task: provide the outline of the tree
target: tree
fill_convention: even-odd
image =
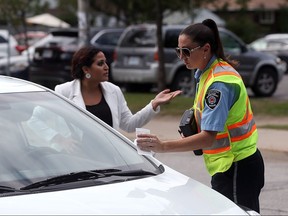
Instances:
[[[11,27],[11,29],[10,30],[16,33],[25,32],[27,29],[26,19],[28,15],[34,14],[41,13],[47,10],[48,8],[48,4],[40,4],[40,1],[36,0],[1,0],[0,3],[0,10],[4,23]]]
[[[8,27],[9,33],[14,32],[14,34],[23,33],[24,33],[24,38],[25,44],[28,48],[28,39],[26,34],[28,26],[27,25],[26,21],[27,15],[31,14],[33,12],[35,13],[46,10],[48,6],[47,4],[41,5],[40,5],[38,0],[1,0],[0,3],[0,12],[4,20],[4,22]],[[28,61],[30,61],[29,56],[29,54],[27,54]]]
[[[0,12],[2,16],[4,22],[7,26],[9,33],[14,32],[14,34],[20,33],[24,33],[24,38],[25,44],[28,48],[27,28],[26,17],[33,12],[35,13],[46,10],[48,6],[47,4],[41,5],[40,5],[38,0],[1,0],[0,3]],[[8,59],[7,64],[9,65],[10,58],[10,54],[8,52]],[[27,55],[28,62],[30,62],[29,52]],[[10,72],[8,66],[7,68],[7,74],[11,73]]]

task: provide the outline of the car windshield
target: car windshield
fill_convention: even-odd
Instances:
[[[120,46],[125,47],[155,47],[156,41],[156,29],[154,28],[140,28],[138,29],[134,29],[133,31],[129,31],[122,42]]]
[[[255,41],[250,44],[251,47],[257,50],[282,50],[287,49],[288,44],[288,40],[287,39],[283,39],[275,40],[277,39],[266,40],[263,38]]]
[[[98,170],[94,173],[97,177],[104,175],[99,175],[99,170],[111,173],[120,172],[130,173],[136,169],[138,174],[144,173],[143,178],[148,172],[154,173],[158,171],[158,167],[147,158],[139,155],[129,140],[119,134],[104,123],[91,115],[88,112],[80,110],[66,101],[49,92],[40,92],[1,94],[0,115],[0,126],[1,132],[0,149],[0,190],[7,187],[17,189],[32,186],[32,188],[40,182],[47,183],[49,179],[53,179],[52,183],[61,176],[65,176],[65,179],[72,173],[86,173],[85,171]],[[70,179],[69,182],[79,180],[78,176]],[[92,173],[84,175],[91,177]]]

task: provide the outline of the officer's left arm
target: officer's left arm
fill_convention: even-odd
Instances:
[[[239,88],[236,84],[232,84],[220,82],[214,82],[209,88],[205,96],[204,111],[203,109],[201,124],[201,130],[212,131],[223,131],[225,123],[227,119],[229,111],[239,96]]]

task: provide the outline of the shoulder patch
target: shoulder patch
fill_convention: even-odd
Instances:
[[[219,103],[219,102],[221,98],[221,91],[214,89],[212,89],[208,91],[205,96],[205,102],[208,107],[212,110],[216,108]]]

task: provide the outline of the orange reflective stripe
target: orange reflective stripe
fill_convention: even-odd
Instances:
[[[235,137],[231,137],[231,141],[234,142],[240,141],[245,139],[250,136],[251,136],[252,133],[257,129],[256,124],[254,124],[251,130],[245,134],[241,136]]]
[[[218,63],[217,64],[222,67],[223,66],[230,66],[231,68],[231,66],[228,62],[224,61],[218,61]]]
[[[225,134],[217,134],[216,139],[220,139],[227,138],[228,137],[228,133],[223,133]]]
[[[204,82],[202,90],[199,95],[198,106],[200,109],[201,111],[203,108],[203,104],[201,103],[203,99],[204,91],[205,87],[208,82],[212,77],[212,76],[216,77],[217,76],[228,75],[232,75],[237,77],[241,79],[242,79],[240,75],[237,73],[229,71],[225,71],[217,72],[213,73],[213,71],[216,67],[220,65],[220,66],[224,66],[225,65],[231,67],[228,63],[218,62],[218,63],[214,65],[211,69],[210,73],[209,74]]]
[[[251,113],[249,107],[249,99],[247,95],[246,100],[246,113],[244,117],[243,118],[243,119],[248,118],[250,117],[248,116],[252,114]]]
[[[247,96],[246,101],[246,112],[244,116],[242,121],[229,126],[228,127],[229,130],[236,128],[248,123],[250,121],[254,119],[252,118],[254,118],[252,113],[250,112],[249,107],[249,99]]]
[[[220,62],[218,62],[209,69],[207,70],[211,70],[209,72],[209,74],[204,82],[201,92],[199,93],[198,100],[198,105],[197,105],[201,111],[203,109],[202,105],[202,101],[204,93],[205,88],[204,88],[209,80],[210,80],[213,74],[213,70],[218,66]]]
[[[253,115],[251,114],[250,114],[247,119],[244,119],[240,122],[238,122],[232,125],[228,126],[228,130],[229,130],[240,127],[245,124],[246,124],[253,119]]]
[[[207,83],[210,79],[212,77],[212,73],[211,72],[205,81],[203,85],[203,87],[199,95],[199,100],[198,101],[199,105],[198,106],[200,109],[201,110],[204,108],[201,106],[203,106],[202,102],[204,93],[204,88],[205,90],[204,86],[205,87]]]
[[[229,146],[226,147],[214,149],[213,149],[209,150],[211,149],[205,150],[203,148],[203,153],[208,154],[215,154],[227,151],[228,151],[232,148]]]

